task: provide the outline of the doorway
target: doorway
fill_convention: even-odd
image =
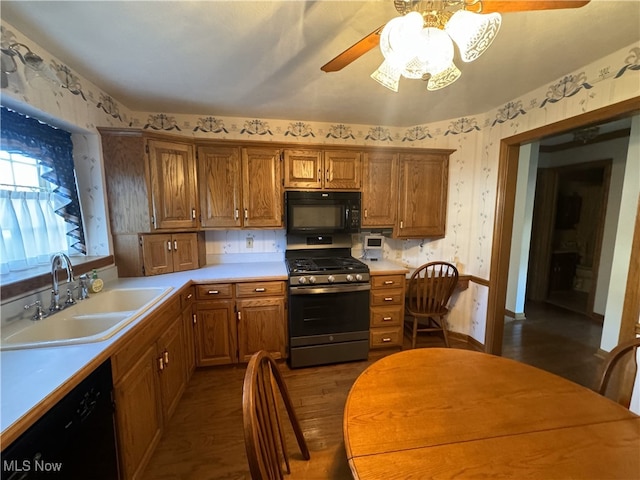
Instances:
[[[545,302],[577,313],[584,314],[602,323],[605,305],[601,300],[598,306],[594,305],[598,285],[598,275],[611,171],[611,160],[603,160],[546,168],[542,165],[538,168],[532,224],[531,245],[527,281],[526,300],[536,302]]]
[[[521,144],[536,141],[547,136],[619,118],[629,117],[640,111],[640,96],[574,117],[506,138],[501,141],[500,156],[498,168],[498,184],[496,200],[496,213],[494,221],[489,288],[487,307],[487,317],[485,341],[485,350],[490,353],[500,355],[502,351],[505,307],[509,268],[511,239],[513,224],[518,162]],[[626,302],[626,298],[635,299],[640,287],[632,282],[628,282],[626,292],[620,332],[626,334],[637,320],[637,311],[633,307],[632,302]],[[640,242],[632,244],[631,258],[640,253]],[[630,267],[630,277],[639,272],[632,261]]]

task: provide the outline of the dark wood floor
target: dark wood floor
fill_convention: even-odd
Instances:
[[[144,475],[144,480],[161,480],[250,479],[244,448],[241,402],[245,365],[241,366],[200,369],[196,371]],[[282,370],[311,452],[311,462],[303,461],[298,453],[293,453],[291,480],[304,479],[348,480],[352,478],[346,461],[342,436],[342,414],[349,389],[355,379],[368,365],[385,355],[398,350],[372,353],[368,361],[292,370],[282,363]],[[590,386],[600,361],[595,356],[599,343],[601,328],[586,317],[570,314],[547,305],[534,305],[527,308],[528,320],[509,322],[505,327],[504,356],[537,366],[582,384]],[[442,346],[442,341],[436,337],[422,337],[418,347]],[[289,431],[288,451],[295,452],[296,444],[291,431]],[[470,348],[467,344],[453,340],[452,348]]]

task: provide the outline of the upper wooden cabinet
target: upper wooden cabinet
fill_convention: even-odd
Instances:
[[[192,229],[197,227],[197,216],[198,210],[196,190],[196,173],[195,158],[192,145],[186,142],[149,138],[143,132],[100,129],[102,141],[106,183],[112,233],[116,235],[146,233],[160,230]]]
[[[398,154],[390,152],[373,152],[364,154],[362,192],[362,227],[394,227],[396,218],[398,185]]]
[[[288,189],[319,189],[342,190],[360,190],[361,186],[362,168],[361,153],[356,151],[340,150],[284,150],[285,171],[284,176],[284,186]]]
[[[149,156],[152,210],[153,214],[152,221],[155,229],[176,229],[193,228],[197,226],[197,208],[195,156],[192,145],[176,142],[153,140],[148,140],[147,149]]]
[[[206,263],[205,241],[203,233],[175,233],[173,234],[146,234],[140,235],[140,254],[142,274],[147,275],[153,275],[197,269]]]
[[[211,228],[281,228],[283,224],[283,205],[281,163],[280,150],[269,148],[245,148],[210,146],[199,146],[197,150],[201,216],[201,226]]]
[[[448,184],[448,165],[449,153],[436,154],[418,153],[400,153],[399,158],[399,164],[400,170],[398,212],[397,219],[394,229],[394,236],[400,238],[411,238],[444,237],[446,229],[446,215]]]

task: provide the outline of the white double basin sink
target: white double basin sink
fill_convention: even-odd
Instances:
[[[23,319],[3,327],[0,333],[0,350],[9,350],[67,345],[96,342],[108,339],[152,307],[171,291],[173,287],[151,287],[147,288],[117,288],[93,294],[88,298],[40,320]]]

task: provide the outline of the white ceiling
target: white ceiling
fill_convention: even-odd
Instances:
[[[575,9],[504,14],[501,30],[493,45],[475,63],[456,62],[463,76],[451,86],[436,92],[428,92],[424,81],[402,79],[399,94],[387,90],[368,77],[383,60],[377,47],[338,73],[326,73],[319,70],[323,64],[397,14],[392,0],[364,1],[124,1],[1,1],[1,17],[84,77],[133,110],[139,111],[403,126],[423,124],[488,111],[621,48],[640,41],[640,3],[636,0],[592,0],[587,6]]]

